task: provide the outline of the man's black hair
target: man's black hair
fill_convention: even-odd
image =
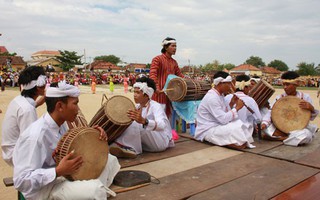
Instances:
[[[222,71],[217,71],[214,75],[213,77],[214,79],[220,77],[224,78],[224,79],[229,76],[229,73]]]
[[[153,79],[143,76],[143,77],[136,79],[136,82],[143,82],[141,83],[146,82],[148,86],[149,87],[150,87],[154,89],[155,92],[156,90],[156,85]]]
[[[59,101],[61,101],[66,104],[68,103],[68,96],[64,96],[66,97],[45,97],[45,101],[47,106],[47,111],[48,113],[52,113],[54,111],[56,103]],[[58,87],[58,83],[56,82],[52,83],[51,83],[50,87]]]
[[[161,48],[161,53],[165,53],[166,52],[166,48],[170,46],[171,43],[167,43],[169,44],[164,45],[162,49]],[[174,40],[176,39],[169,37],[167,37],[163,40]]]
[[[18,81],[18,84],[21,85],[25,85],[29,83],[34,80],[37,80],[40,75],[45,75],[45,72],[43,68],[41,67],[34,66],[30,66],[30,67],[25,68],[20,74]],[[32,98],[37,95],[37,86],[35,86],[35,87],[29,90],[23,90],[21,91],[21,95],[25,97],[28,97]]]
[[[299,77],[300,77],[299,74],[293,71],[288,71],[284,73],[283,73],[281,77],[281,79],[288,79],[286,80],[291,79],[295,79]]]

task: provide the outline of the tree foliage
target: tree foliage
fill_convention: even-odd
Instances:
[[[314,63],[311,63],[309,64],[305,62],[302,62],[298,64],[297,69],[298,67],[297,73],[302,76],[311,75],[317,75],[318,73]]]
[[[116,65],[120,62],[121,62],[121,59],[118,57],[114,55],[101,55],[103,56],[98,56],[94,58],[95,62],[97,60],[101,60],[103,61],[112,63]]]
[[[230,63],[226,63],[226,64],[221,65],[224,66],[222,67],[228,70],[230,70],[236,67],[235,66],[235,65]]]
[[[5,52],[1,53],[0,51],[0,56],[15,56],[18,54],[14,52],[14,53]]]
[[[288,68],[287,64],[280,60],[275,60],[271,61],[268,65],[270,67],[272,67],[280,71],[287,71],[289,70],[289,66]]]
[[[244,64],[247,64],[252,65],[256,67],[261,67],[265,66],[265,64],[262,59],[263,58],[261,58],[257,56],[252,56],[246,60]]]
[[[79,65],[84,64],[81,61],[82,56],[78,56],[76,51],[59,50],[60,54],[60,56],[56,56],[55,58],[61,63],[59,66],[60,67],[65,71],[68,71],[74,67],[76,66],[74,65]]]

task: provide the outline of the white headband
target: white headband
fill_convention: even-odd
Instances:
[[[154,89],[150,87],[148,87],[146,82],[137,82],[133,85],[134,89],[136,87],[140,89],[143,93],[148,95],[149,99],[151,99],[154,92]]]
[[[176,40],[163,40],[162,42],[162,46],[164,46],[170,43],[176,43]]]
[[[253,78],[249,79],[252,80],[256,82],[257,83],[262,79],[259,78]]]
[[[237,80],[235,87],[240,90],[243,90],[246,86],[250,86],[251,85],[250,80],[248,81],[245,82],[245,81],[238,82]]]
[[[282,83],[287,83],[299,85],[300,80],[298,79],[300,78],[296,78],[294,79],[281,79],[282,81]]]
[[[214,85],[216,86],[221,82],[231,82],[232,81],[232,77],[231,76],[227,76],[225,79],[221,77],[215,78],[213,81]]]
[[[46,97],[67,97],[65,96],[74,97],[78,97],[80,94],[80,90],[75,86],[67,84],[65,81],[62,81],[58,83],[58,87],[48,87],[46,93]]]
[[[41,75],[36,79],[38,80],[32,80],[30,83],[26,84],[22,84],[22,86],[23,90],[29,90],[35,87],[36,86],[41,87],[45,85],[46,83],[46,77],[45,75]]]

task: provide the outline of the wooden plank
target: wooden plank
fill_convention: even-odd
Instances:
[[[13,186],[14,185],[13,181],[13,177],[5,177],[7,178],[3,178],[3,181],[6,187]]]
[[[264,167],[238,179],[233,180],[227,183],[198,194],[193,196],[188,199],[193,200],[220,199],[227,200],[240,199],[246,200],[249,199],[269,199],[282,192],[313,175],[319,172],[320,170],[296,164],[278,160],[273,160],[275,161],[270,163]]]
[[[234,180],[236,180],[242,177],[253,173],[257,171],[263,171],[264,168],[277,165],[277,169],[283,167],[289,167],[290,176],[286,175],[279,177],[286,180],[291,178],[291,171],[298,172],[303,171],[303,178],[298,175],[294,176],[291,185],[298,179],[300,180],[315,173],[320,170],[313,169],[295,164],[277,160],[249,153],[242,153],[242,154],[195,168],[160,178],[161,183],[159,185],[153,184],[142,188],[117,195],[116,199],[164,199],[168,200],[175,199],[185,199],[189,197]],[[261,177],[262,173],[261,175],[255,178],[263,182],[267,177]],[[238,187],[245,187],[246,183],[242,185],[238,185],[231,189],[232,190]],[[177,163],[176,168],[184,163]],[[210,199],[215,196],[215,194],[209,198]],[[267,179],[271,181],[272,177]],[[272,176],[272,172],[268,175]],[[287,181],[279,181],[283,183]]]
[[[195,141],[191,140],[190,140],[182,142],[176,143],[175,147],[167,149],[166,151],[154,153],[145,152],[134,159],[119,159],[120,164],[122,168],[138,165],[144,163],[152,162],[153,161],[180,155],[199,150],[211,147],[211,145],[209,145]]]
[[[251,149],[247,148],[242,150],[246,152],[256,153],[260,153],[264,152],[268,150],[275,149],[273,148],[281,146],[284,144],[280,141],[276,141],[260,140],[259,142],[257,138],[254,138],[254,142],[252,144],[257,147],[255,148]]]
[[[271,199],[274,200],[302,200],[300,199],[306,200],[310,200],[319,199],[320,195],[320,189],[319,191],[320,185],[320,174],[318,174],[316,175],[311,177],[301,183],[290,189]]]
[[[305,165],[310,166],[317,168],[320,168],[320,161],[319,157],[320,153],[320,147],[318,148],[314,151],[294,161],[297,163]]]
[[[275,158],[282,159],[290,161],[295,161],[311,153],[316,150],[320,147],[320,137],[318,137],[316,136],[312,142],[312,143],[309,144],[296,147],[285,145],[283,145],[261,153],[261,155],[263,155]],[[319,134],[318,132],[315,134]]]

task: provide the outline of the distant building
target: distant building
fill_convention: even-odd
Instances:
[[[58,51],[42,50],[44,51],[39,51],[32,54],[31,56],[32,60],[27,61],[27,64],[31,66],[40,66],[45,68],[46,69],[48,68],[46,67],[51,67],[56,71],[62,71],[62,69],[58,66],[61,64],[56,58],[56,56],[60,56],[60,52]]]
[[[266,77],[280,77],[280,76],[282,72],[272,67],[264,66],[266,67],[262,67],[261,69],[262,71],[262,75]]]
[[[234,68],[229,71],[231,75],[235,75],[244,74],[251,76],[257,75],[258,76],[262,76],[262,71],[258,68],[252,65],[247,64],[243,64],[241,65],[240,65]]]
[[[125,71],[125,69],[117,66],[112,63],[100,60],[97,60],[92,63],[85,66],[85,69],[90,69],[88,70],[92,71],[103,72],[101,71],[116,73],[124,73]]]
[[[0,46],[0,54],[7,53],[8,53],[8,51],[5,46]]]
[[[147,69],[147,65],[146,64],[138,63],[131,63],[125,66],[125,70],[130,71],[128,72],[144,73],[149,73],[150,69]]]
[[[0,56],[0,63],[1,69],[11,70],[9,69],[11,68],[15,71],[19,71],[24,69],[26,65],[26,63],[21,56]]]

